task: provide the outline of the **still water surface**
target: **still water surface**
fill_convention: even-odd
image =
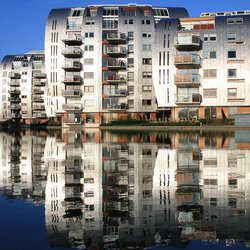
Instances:
[[[161,132],[157,133],[141,132],[126,133],[92,130],[84,132],[54,131],[28,131],[5,133],[0,133],[0,218],[1,224],[0,249],[88,249],[184,249],[247,249],[250,245],[250,131],[222,132]]]

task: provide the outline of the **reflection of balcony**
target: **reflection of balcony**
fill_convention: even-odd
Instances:
[[[80,62],[67,62],[61,67],[66,71],[80,71],[82,68],[82,66]]]
[[[19,87],[20,85],[20,81],[15,79],[16,80],[11,80],[9,84],[9,86],[14,87]]]
[[[176,85],[181,86],[197,86],[201,84],[201,79],[200,75],[196,74],[179,75],[178,74],[174,76],[174,81]]]
[[[32,114],[34,115],[33,116],[36,118],[45,118],[46,117],[46,113],[44,112],[36,112]]]
[[[17,113],[11,113],[11,118],[13,119],[17,119],[21,118],[21,114],[19,112]]]
[[[84,109],[83,108],[82,104],[63,104],[62,108],[66,111],[76,112],[80,112]]]
[[[126,48],[124,47],[107,47],[107,53],[109,56],[113,56],[117,57],[122,56],[120,57],[125,56],[126,56]]]
[[[174,39],[174,46],[175,46],[177,50],[182,51],[190,51],[199,50],[200,48],[200,36],[198,33],[194,34],[188,33],[179,33]]]
[[[126,77],[125,75],[117,74],[109,74],[106,79],[108,83],[126,83]]]
[[[33,104],[33,109],[36,110],[44,110],[45,109],[45,105],[43,104]]]
[[[33,82],[34,86],[42,87],[45,86],[46,80],[36,79],[34,79]]]
[[[126,69],[126,65],[125,61],[121,60],[109,60],[107,64],[108,69],[113,70]]]
[[[108,105],[108,110],[111,111],[125,111],[127,108],[127,104],[126,103],[122,103],[120,104],[112,104]]]
[[[38,95],[34,95],[33,97],[33,101],[36,102],[43,102],[44,100],[44,98],[42,96]]]
[[[14,95],[18,95],[22,92],[20,90],[15,88],[11,88],[9,91],[10,94]]]
[[[182,105],[189,104],[195,104],[193,105],[197,104],[197,105],[201,103],[201,95],[199,94],[183,94],[185,95],[178,94],[180,95],[175,95],[175,103],[178,104],[184,104]]]
[[[125,89],[112,89],[114,90],[109,90],[106,92],[104,93],[108,96],[112,96],[116,97],[114,96],[119,97],[123,97],[127,95],[127,90]]]
[[[38,73],[34,73],[34,77],[38,79],[42,79],[46,78],[46,73],[42,73],[40,72]]]
[[[107,36],[107,40],[109,43],[116,44],[122,44],[126,43],[126,38],[124,33],[112,32],[113,33],[108,33]]]
[[[175,55],[174,59],[174,63],[177,68],[182,69],[197,69],[201,67],[201,57],[200,59],[199,55]]]
[[[17,98],[15,97],[9,97],[8,100],[12,103],[17,103],[21,102],[21,100],[18,96]]]
[[[21,74],[16,72],[10,72],[8,76],[10,77],[8,78],[15,79],[20,79],[21,78]]]
[[[79,46],[83,44],[83,38],[79,35],[71,34],[73,35],[69,34],[64,37],[62,39],[63,42],[68,45],[79,45]]]
[[[77,76],[65,77],[62,81],[63,83],[68,84],[81,84],[82,80],[82,79],[79,75],[75,75]]]
[[[44,92],[44,90],[40,88],[33,88],[33,93],[38,94],[43,94]]]
[[[82,91],[80,90],[63,90],[62,92],[62,96],[66,97],[67,98],[78,98],[82,97]]]
[[[10,110],[21,110],[21,106],[17,104],[14,104],[10,105]]]
[[[82,50],[79,48],[67,48],[63,50],[62,51],[62,55],[63,55],[68,58],[80,58],[82,55]]]

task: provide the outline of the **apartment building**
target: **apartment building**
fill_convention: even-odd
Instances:
[[[82,124],[86,126],[97,126],[101,123],[107,123],[115,119],[129,115],[133,118],[154,120],[156,116],[156,103],[153,88],[152,72],[153,68],[152,64],[155,24],[161,19],[189,16],[184,8],[160,8],[147,5],[133,5],[94,5],[83,8],[53,9],[49,15],[46,27],[45,43],[46,70],[48,78],[48,101],[46,108],[48,117],[62,118],[63,126]]]
[[[44,55],[42,51],[31,51],[26,54],[13,56],[5,56],[0,66],[0,79],[1,85],[0,94],[1,98],[0,113],[0,121],[12,120],[14,123],[35,124],[39,119],[39,122],[44,122],[46,117],[44,100],[46,79],[44,60]]]
[[[196,18],[165,19],[160,21],[156,27],[153,63],[155,71],[153,71],[155,92],[159,110],[163,110],[166,114],[166,116],[174,120],[196,120],[202,118],[210,118],[214,119],[229,118],[234,118],[235,114],[250,113],[250,101],[249,97],[250,83],[248,71],[249,65],[249,53],[250,49],[248,35],[249,27],[250,11],[234,11],[232,12],[208,13],[202,13],[200,17]]]

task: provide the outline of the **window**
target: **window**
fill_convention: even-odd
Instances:
[[[229,59],[236,58],[236,51],[228,51],[228,57]]]
[[[204,38],[203,36],[204,41],[216,41],[217,39],[217,35],[215,34],[204,34]]]
[[[86,32],[85,34],[85,38],[93,38],[94,36],[94,32]]]
[[[133,19],[129,19],[128,21],[126,18],[125,23],[126,24],[133,24]]]
[[[127,61],[128,68],[133,68],[134,66],[134,58],[128,58]]]
[[[84,79],[93,79],[94,77],[94,73],[92,72],[84,72]]]
[[[243,18],[227,18],[227,24],[243,24]]]
[[[129,108],[134,108],[134,100],[128,100],[128,103],[127,101]]]
[[[142,35],[142,37],[147,38],[153,37],[152,36],[151,32],[143,32]]]
[[[152,72],[142,72],[142,78],[152,78]]]
[[[237,179],[228,179],[228,184],[231,188],[232,187],[236,188],[237,186]]]
[[[128,53],[134,53],[134,45],[128,45]]]
[[[210,51],[209,53],[210,59],[216,59],[216,51]]]
[[[72,10],[71,16],[75,17],[80,16],[81,12],[81,10]]]
[[[94,59],[92,58],[85,58],[84,60],[84,64],[87,65],[93,65],[94,63]]]
[[[217,198],[210,198],[210,205],[213,206],[217,206]]]
[[[203,77],[206,78],[216,78],[217,76],[217,70],[215,69],[204,69],[203,72]]]
[[[143,100],[142,101],[142,106],[151,106],[151,102],[153,102],[149,99],[145,99]]]
[[[93,93],[94,91],[94,86],[84,86],[84,92],[87,93]]]
[[[152,58],[143,58],[142,60],[142,64],[145,65],[152,65]]]
[[[237,89],[235,88],[228,88],[228,97],[231,98],[229,97],[233,98],[237,97]]]
[[[228,69],[228,78],[233,78],[237,77],[237,69]]]
[[[204,179],[204,185],[217,185],[217,179]]]
[[[89,107],[94,106],[95,102],[95,101],[91,99],[89,100],[84,100],[84,106],[87,107],[88,106]]]
[[[204,98],[213,98],[217,97],[217,89],[215,88],[213,89],[205,89],[203,90],[203,94]]]
[[[134,38],[134,33],[132,32],[128,32],[128,38],[129,40],[133,40]]]
[[[142,24],[150,24],[150,20],[142,20]]]
[[[94,50],[94,46],[92,45],[85,45],[85,51],[93,51]]]
[[[95,21],[93,20],[86,20],[85,25],[94,25],[95,23]]]
[[[236,33],[228,33],[227,36],[227,40],[230,41],[235,41],[236,39]]]
[[[142,47],[142,51],[152,51],[152,47],[151,44],[143,44]]]
[[[27,72],[22,72],[22,75],[27,75]]]
[[[127,90],[128,89],[129,96],[130,95],[134,95],[134,86],[128,86]]]
[[[127,76],[128,81],[133,81],[134,79],[134,72],[129,72],[128,71]]]
[[[152,86],[147,85],[143,85],[142,88],[142,92],[152,92]]]

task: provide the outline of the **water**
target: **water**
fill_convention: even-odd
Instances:
[[[250,131],[222,132],[147,132],[114,132],[90,130],[85,132],[59,131],[28,131],[0,133],[0,212],[1,229],[0,240],[0,249],[77,249],[176,249],[180,248],[193,249],[246,249],[250,244]]]

